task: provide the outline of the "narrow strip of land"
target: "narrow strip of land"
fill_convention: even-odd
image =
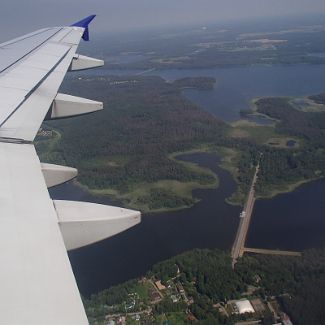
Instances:
[[[232,259],[232,266],[234,267],[236,263],[238,258],[242,256],[244,252],[244,247],[249,227],[254,206],[255,200],[255,186],[257,179],[257,175],[259,171],[259,163],[256,167],[256,169],[251,186],[245,207],[241,215],[240,221],[235,240],[232,249],[231,253]]]
[[[259,254],[271,255],[275,255],[292,256],[302,256],[302,253],[300,252],[293,251],[275,250],[266,249],[250,248],[244,247],[243,250],[243,252]]]

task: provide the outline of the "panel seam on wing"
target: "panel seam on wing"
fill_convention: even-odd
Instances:
[[[62,30],[62,28],[61,28],[52,35],[45,40],[23,56],[21,57],[17,60],[2,70],[1,69],[0,74],[7,70],[11,67],[18,63],[20,61],[28,56],[34,51],[39,48],[48,41],[54,36]]]
[[[17,111],[26,101],[33,93],[48,77],[60,64],[66,57],[70,51],[72,47],[70,47],[62,57],[42,79],[28,92],[24,98],[24,100],[5,118],[3,122],[1,122],[0,127],[2,127]]]

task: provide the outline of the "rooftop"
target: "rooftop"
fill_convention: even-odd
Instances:
[[[240,314],[249,313],[253,313],[255,312],[253,308],[251,303],[247,299],[243,299],[235,302],[235,306],[237,307],[239,315]]]

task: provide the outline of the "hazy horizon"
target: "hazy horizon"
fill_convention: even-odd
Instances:
[[[277,0],[273,1],[267,0],[166,0],[109,0],[105,1],[97,0],[82,2],[74,0],[30,0],[23,2],[3,0],[1,4],[1,24],[2,30],[0,42],[43,27],[66,25],[71,23],[91,14],[98,14],[95,24],[95,33],[112,32],[127,32],[151,28],[164,28],[198,24],[205,24],[253,20],[254,19],[292,17],[300,15],[325,14],[325,1],[321,0]]]

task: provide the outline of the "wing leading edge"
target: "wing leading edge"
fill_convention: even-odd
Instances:
[[[112,236],[133,226],[140,222],[140,212],[83,202],[51,201],[47,188],[75,178],[78,172],[72,168],[41,163],[32,143],[44,118],[60,118],[88,113],[102,109],[102,103],[57,93],[58,89],[67,71],[86,69],[102,65],[103,61],[76,55],[76,50],[81,38],[89,40],[88,25],[94,16],[89,17],[69,27],[47,28],[0,45],[0,234],[0,281],[1,285],[0,296],[1,319],[4,324],[63,325],[84,325],[88,323],[67,254],[67,250],[81,247]]]

